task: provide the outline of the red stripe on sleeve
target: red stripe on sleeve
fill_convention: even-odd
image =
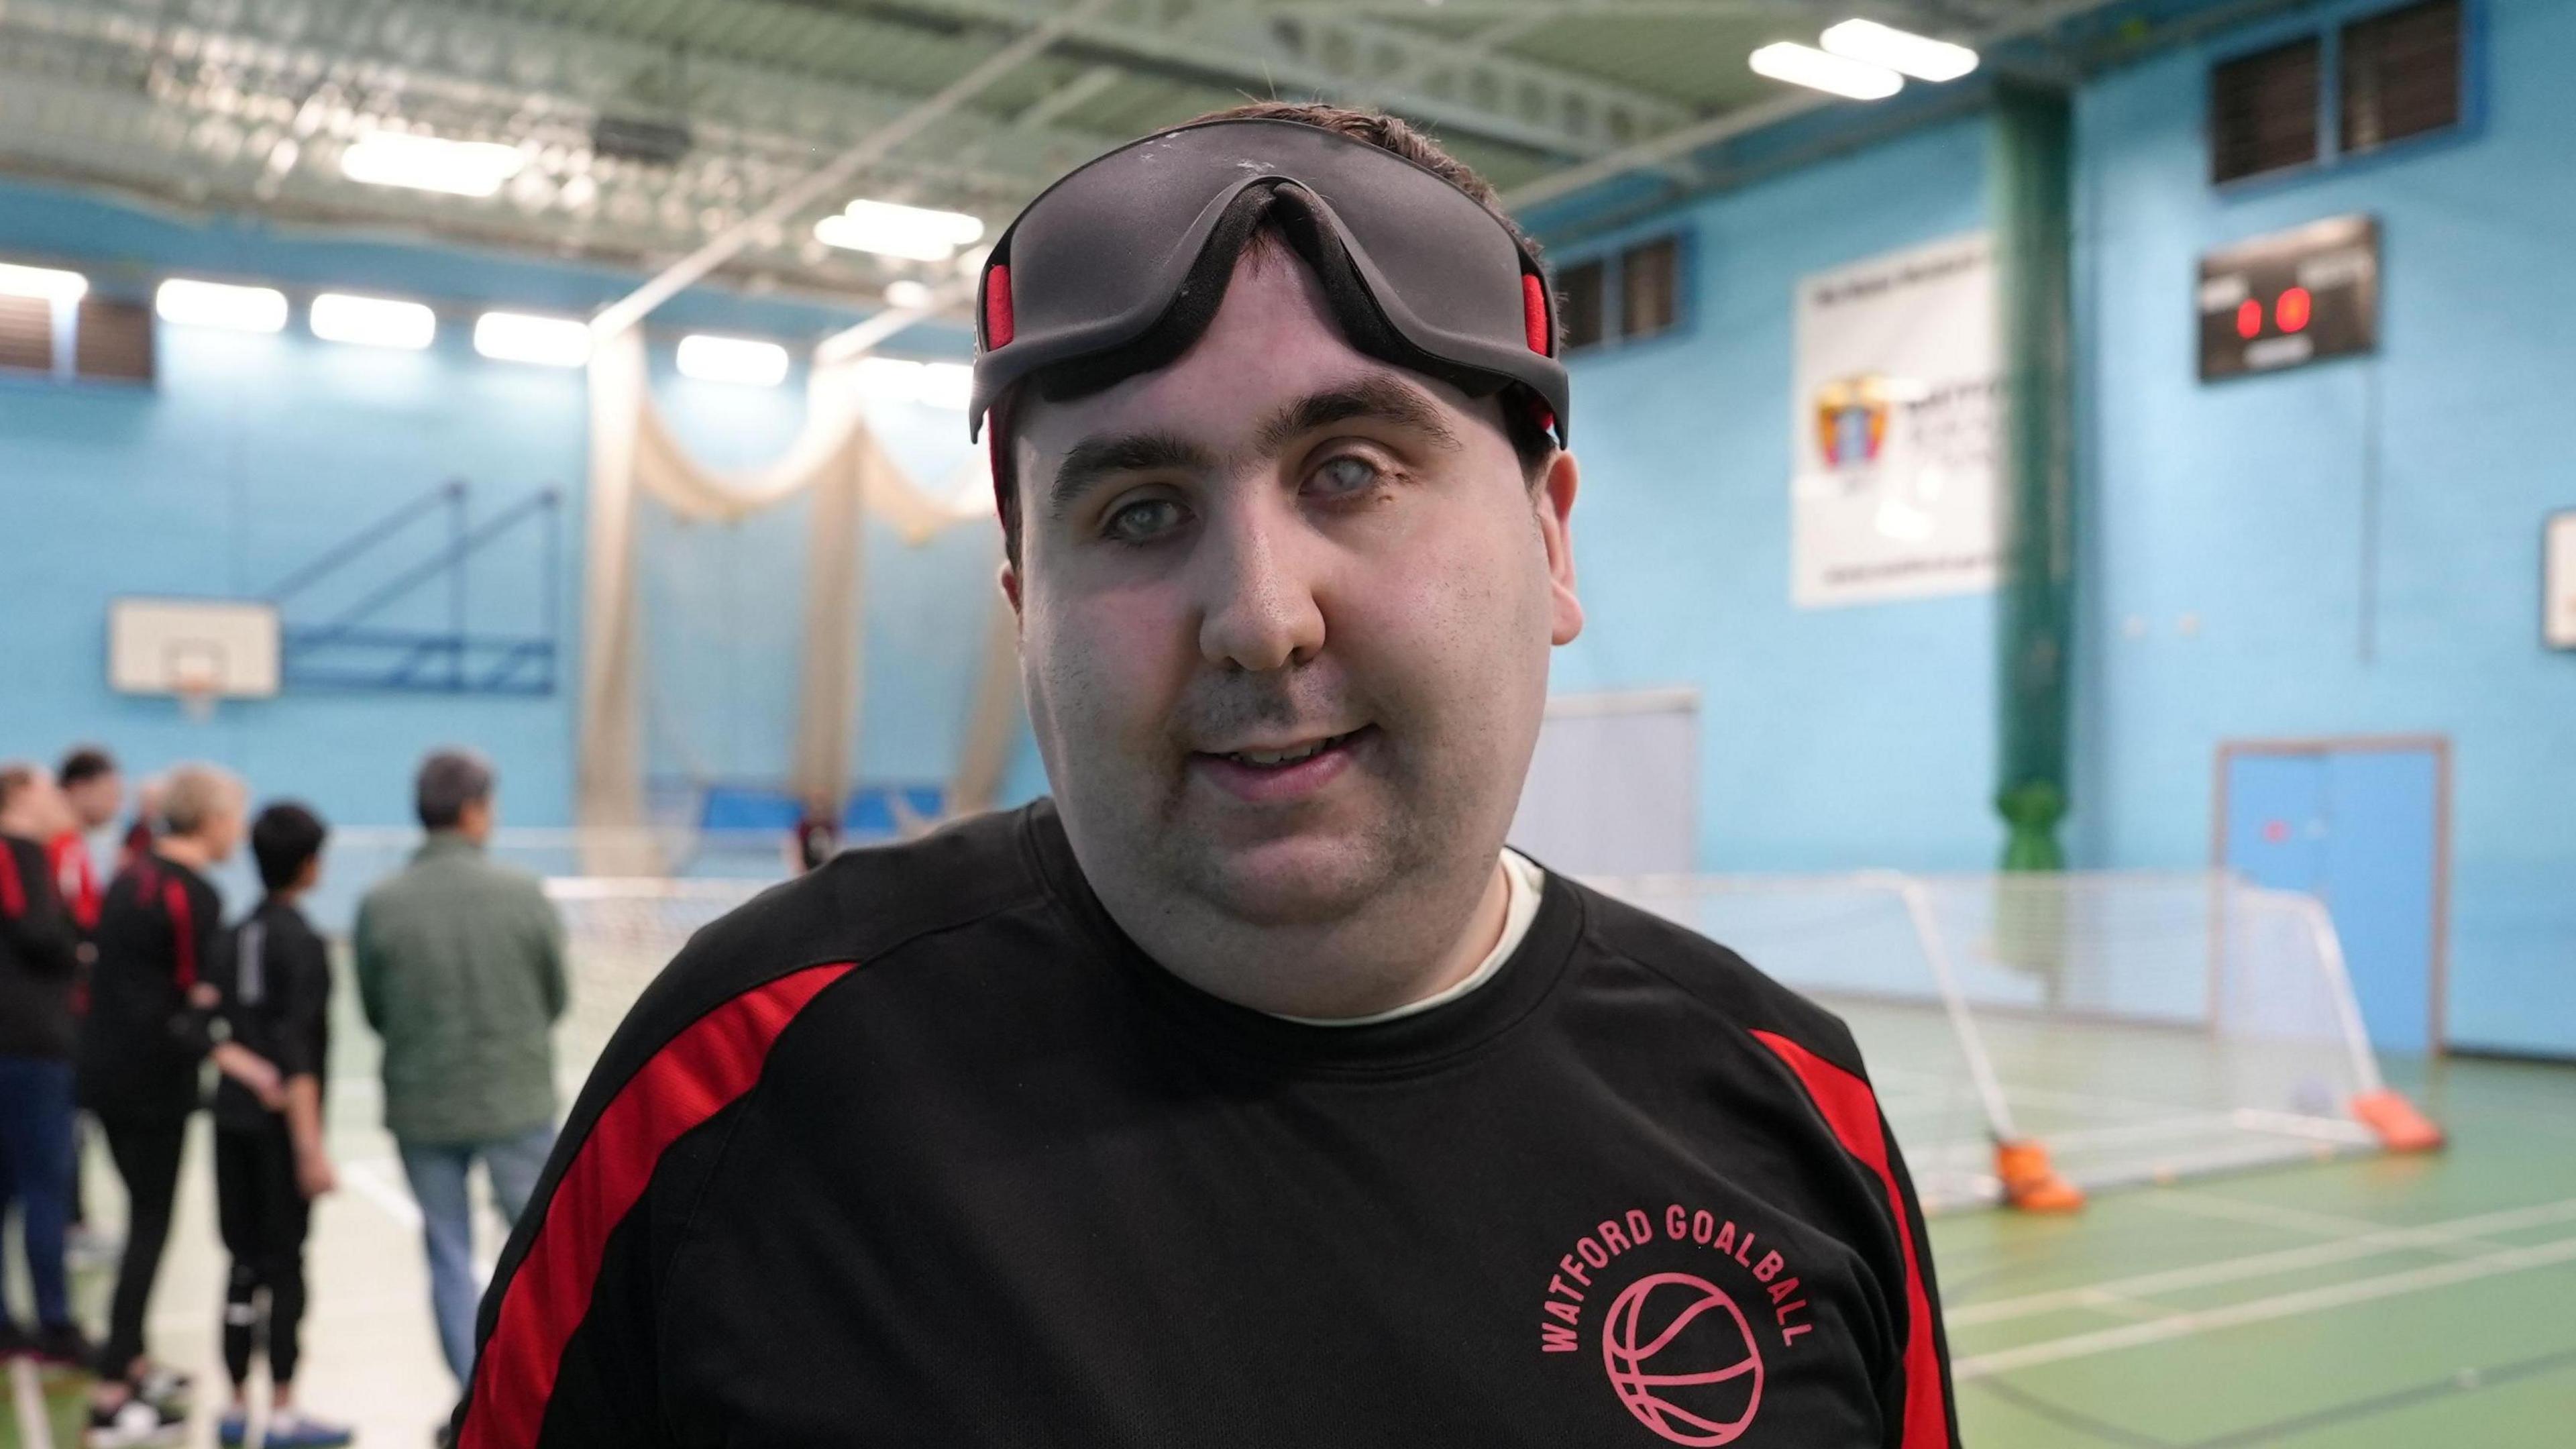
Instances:
[[[853,968],[845,963],[807,968],[734,998],[694,1022],[660,1050],[609,1102],[554,1189],[538,1232],[508,1286],[476,1369],[473,1402],[462,1427],[460,1449],[528,1449],[536,1444],[568,1341],[586,1315],[609,1235],[642,1196],[662,1155],[673,1142],[752,1089],[778,1036],[813,998]]]
[[[68,833],[56,838],[48,847],[49,863],[59,896],[83,930],[93,930],[98,922],[100,899],[92,861],[85,839],[77,833]]]
[[[0,842],[0,912],[13,919],[25,916],[27,909],[27,900],[14,851],[4,842]]]
[[[1904,1354],[1906,1381],[1902,1449],[1947,1449],[1951,1442],[1942,1371],[1936,1357],[1931,1306],[1908,1213],[1898,1185],[1874,1093],[1865,1080],[1782,1036],[1758,1030],[1751,1033],[1793,1070],[1843,1146],[1874,1172],[1884,1191],[1898,1232],[1906,1279],[1907,1336]]]
[[[163,885],[164,904],[173,926],[175,981],[183,991],[193,987],[199,979],[199,966],[193,912],[184,884],[177,880],[166,880]]]

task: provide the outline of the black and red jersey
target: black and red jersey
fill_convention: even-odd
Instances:
[[[117,874],[105,893],[94,938],[98,954],[91,970],[88,1009],[81,1022],[77,1085],[80,1104],[103,1118],[152,1121],[182,1120],[201,1104],[200,1064],[207,1050],[208,1013],[188,1000],[209,969],[222,925],[220,896],[198,871],[148,851]]]
[[[58,898],[46,848],[31,839],[0,834],[0,1055],[45,1060],[68,1060],[74,1049],[73,989],[77,966],[77,926]]]
[[[57,894],[81,931],[88,932],[96,929],[102,902],[94,865],[86,838],[77,831],[67,831],[48,841],[45,848],[49,869],[53,875]]]
[[[1957,1439],[1924,1223],[1850,1038],[1837,1021],[1706,940],[1554,876],[1526,937],[1496,977],[1456,1002],[1373,1026],[1312,1026],[1261,1015],[1199,992],[1143,956],[1087,887],[1051,806],[1043,803],[893,848],[845,855],[701,932],[644,996],[596,1067],[482,1308],[481,1357],[459,1424],[465,1449],[583,1446],[1633,1446],[1742,1444],[1747,1449],[1953,1449]]]

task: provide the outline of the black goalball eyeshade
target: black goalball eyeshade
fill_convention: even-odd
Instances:
[[[1485,396],[1515,383],[1528,390],[1561,442],[1569,413],[1567,372],[1555,355],[1554,303],[1540,263],[1501,218],[1437,173],[1375,145],[1294,120],[1242,118],[1191,123],[1120,147],[1065,175],[1029,204],[998,240],[982,270],[969,431],[976,437],[988,409],[1011,386],[1042,371],[1049,397],[1078,396],[1172,362],[1202,334],[1221,302],[1243,243],[1267,219],[1321,279],[1337,320],[1357,350]]]

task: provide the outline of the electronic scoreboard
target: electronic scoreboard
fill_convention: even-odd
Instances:
[[[2322,221],[2208,253],[2201,261],[2198,293],[2200,378],[2205,381],[2278,370],[2376,349],[2378,334],[2380,266],[2378,225],[2372,216],[2349,216]]]

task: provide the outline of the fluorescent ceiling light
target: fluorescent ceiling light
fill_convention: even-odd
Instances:
[[[360,345],[413,350],[428,348],[436,334],[436,316],[428,306],[415,302],[326,292],[313,299],[308,322],[314,335],[325,340]]]
[[[0,263],[0,295],[35,298],[51,301],[75,301],[86,293],[89,284],[83,274],[71,271]]]
[[[567,368],[584,366],[588,360],[591,341],[588,323],[577,319],[497,311],[483,313],[477,320],[472,338],[478,354],[497,360]]]
[[[973,383],[972,366],[963,363],[914,361],[871,356],[858,361],[855,372],[858,388],[868,397],[909,402],[962,412],[967,406]]]
[[[981,238],[985,227],[981,219],[970,215],[868,200],[853,200],[841,214],[824,218],[816,224],[814,235],[827,245],[914,260],[943,262]]]
[[[723,382],[775,387],[785,379],[790,364],[786,348],[771,342],[709,334],[689,334],[680,341],[676,358],[678,370],[685,376],[702,381]]]
[[[892,307],[908,310],[921,310],[929,307],[934,299],[933,289],[927,284],[918,280],[906,278],[891,282],[883,292],[884,300]]]
[[[1882,66],[1852,60],[1797,43],[1779,42],[1755,50],[1748,59],[1752,70],[1764,76],[1801,85],[1853,99],[1874,100],[1894,96],[1903,86],[1902,76]]]
[[[475,197],[489,197],[526,165],[527,157],[515,147],[497,143],[456,141],[425,135],[376,130],[359,138],[344,151],[341,164],[345,176],[363,182]]]
[[[916,401],[920,393],[923,364],[918,362],[870,356],[860,359],[855,365],[855,377],[861,393],[870,398]]]
[[[177,324],[266,333],[279,332],[285,325],[288,312],[287,298],[272,288],[224,284],[175,278],[160,283],[155,296],[155,312],[164,321]]]
[[[1937,40],[1868,20],[1856,19],[1840,22],[1821,33],[1822,49],[1834,55],[1890,69],[1927,82],[1947,82],[1969,74],[1979,66],[1979,53],[1967,47]]]
[[[968,405],[973,387],[973,370],[970,364],[935,362],[923,365],[917,398],[922,404],[963,412]]]

